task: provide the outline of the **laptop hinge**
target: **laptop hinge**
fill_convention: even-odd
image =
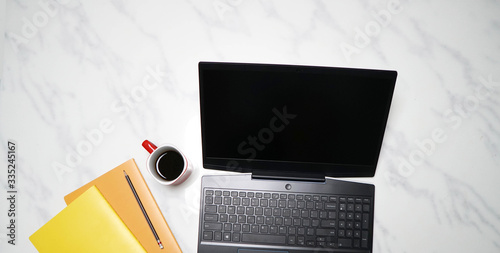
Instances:
[[[325,175],[323,174],[319,174],[309,173],[305,174],[301,173],[286,172],[280,171],[281,172],[273,171],[262,171],[254,170],[252,173],[252,179],[263,179],[276,180],[299,181],[321,182],[325,182]]]

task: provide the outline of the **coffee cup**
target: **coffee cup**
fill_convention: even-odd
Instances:
[[[147,160],[147,168],[150,174],[160,183],[164,185],[177,185],[183,182],[188,178],[192,171],[192,165],[181,151],[173,145],[169,144],[165,144],[158,147],[146,139],[142,144],[142,145],[150,154]]]

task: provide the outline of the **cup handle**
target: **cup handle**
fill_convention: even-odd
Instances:
[[[146,140],[144,142],[143,140],[142,146],[150,153],[151,153],[158,148],[157,147],[157,146],[150,142],[151,141]]]

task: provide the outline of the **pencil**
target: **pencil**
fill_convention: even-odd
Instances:
[[[152,223],[136,191],[129,177],[125,171],[126,170],[123,170],[125,177],[136,199],[147,222],[161,250],[162,249],[164,248]]]

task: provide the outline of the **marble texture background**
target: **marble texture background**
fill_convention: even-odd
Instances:
[[[197,244],[200,175],[219,173],[202,169],[199,112],[197,63],[203,60],[355,67],[397,70],[399,74],[382,152],[375,178],[351,179],[376,185],[374,252],[500,252],[500,156],[500,2],[492,0],[430,1],[389,0],[375,1],[283,0],[267,1],[233,0],[147,1],[5,0],[1,2],[1,26],[5,34],[2,38],[0,100],[0,252],[37,252],[27,238],[65,207],[63,196],[128,159],[135,158],[165,217],[184,252],[196,252]],[[157,184],[146,171],[147,152],[140,145],[145,138],[157,143],[173,143],[182,149],[195,165],[195,174],[182,186],[168,187]],[[7,243],[7,140],[15,140],[17,144],[17,236],[15,247]]]

